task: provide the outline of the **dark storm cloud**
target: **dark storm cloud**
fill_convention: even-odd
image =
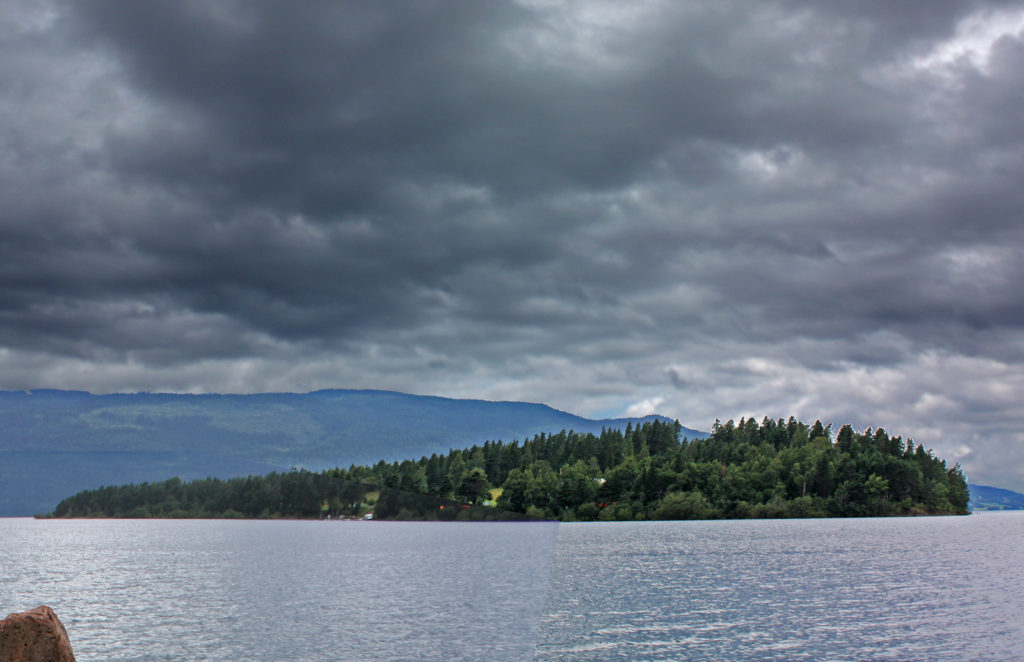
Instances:
[[[1024,489],[1024,438],[1015,400],[1024,361],[1022,235],[1024,160],[1024,5],[1018,2],[840,3],[275,3],[227,2],[19,2],[0,8],[0,361],[5,389],[51,386],[94,390],[303,390],[321,387],[378,387],[461,396],[538,400],[590,415],[656,408],[694,427],[738,415],[819,417],[913,435],[993,482]]]

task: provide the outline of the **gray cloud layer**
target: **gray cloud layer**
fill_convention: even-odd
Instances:
[[[966,466],[970,479],[1024,490],[1022,249],[1024,245],[1024,2],[508,3],[23,2],[0,10],[0,388],[58,387],[94,390],[255,391],[370,386],[457,396],[542,401],[586,415],[662,412],[704,429],[717,417],[796,415],[909,435]]]

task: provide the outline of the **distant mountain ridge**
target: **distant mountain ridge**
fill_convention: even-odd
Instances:
[[[1024,494],[1005,489],[988,486],[968,484],[970,499],[967,508],[972,511],[1007,510],[1024,510]]]
[[[458,399],[371,390],[325,390],[306,393],[265,393],[245,395],[143,393],[94,395],[83,391],[35,390],[27,391],[0,391],[0,516],[20,516],[51,510],[60,499],[76,492],[105,485],[162,480],[175,476],[187,479],[255,474],[298,467],[317,469],[413,458],[490,441],[521,440],[564,430],[599,433],[602,428],[622,428],[659,417],[590,420],[542,404]],[[683,428],[682,435],[702,439],[708,433]]]

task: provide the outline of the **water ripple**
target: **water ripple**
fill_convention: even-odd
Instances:
[[[633,659],[656,660],[1000,660],[1024,658],[1024,592],[1024,513],[994,513],[961,518],[562,524],[536,659],[542,662]]]
[[[68,629],[78,660],[158,662],[176,660],[532,660],[558,526],[554,523],[400,523],[173,521],[41,521],[0,519],[0,610],[19,611],[45,603],[54,608]]]

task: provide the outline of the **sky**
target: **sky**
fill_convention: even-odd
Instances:
[[[325,388],[370,388],[455,397],[542,402],[589,418],[659,413],[707,431],[716,419],[778,417],[887,429],[962,464],[970,481],[1024,491],[1024,194],[1024,2],[729,2],[414,1],[372,2],[99,1],[13,0],[0,4],[0,390],[54,388],[106,392],[302,392]]]

